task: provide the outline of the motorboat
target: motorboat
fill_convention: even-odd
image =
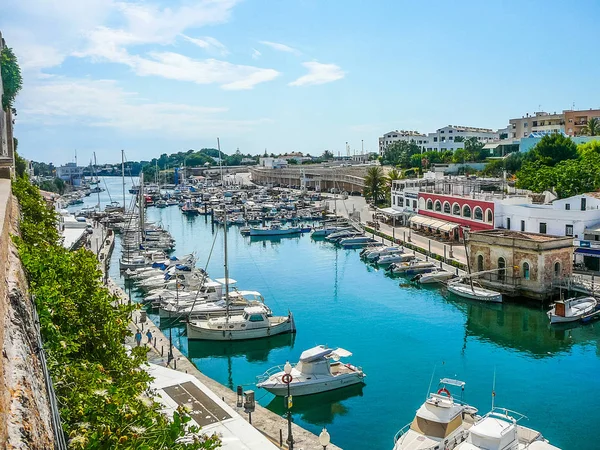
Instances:
[[[454,448],[458,450],[560,450],[552,445],[537,431],[518,424],[518,422],[526,417],[519,413],[502,408],[493,408],[490,412],[480,418],[469,428],[466,440],[460,443]]]
[[[333,233],[326,237],[326,240],[330,242],[338,242],[342,240],[342,239],[359,236],[362,236],[362,233],[359,232],[352,228],[348,229]]]
[[[423,284],[440,283],[452,279],[455,275],[448,271],[441,269],[437,269],[428,273],[424,273],[416,275],[413,281],[417,281],[419,284]]]
[[[253,306],[244,308],[243,313],[238,315],[232,315],[228,314],[224,317],[212,318],[205,320],[187,321],[187,335],[189,339],[226,341],[227,340],[242,340],[262,338],[287,333],[295,333],[296,329],[294,319],[290,311],[287,316],[270,316],[270,310],[263,306]]]
[[[465,382],[444,377],[439,383],[438,390],[430,395],[416,412],[414,419],[396,434],[394,440],[394,450],[423,450],[427,449],[452,450],[460,443],[467,439],[469,428],[478,420],[477,409],[463,402],[462,397],[464,390]],[[456,398],[450,391],[460,387],[461,398]]]
[[[360,246],[367,245],[375,241],[370,237],[362,235],[358,235],[352,237],[344,238],[339,241],[338,244],[346,248],[354,246]]]
[[[468,281],[464,282],[461,278],[459,280],[448,284],[447,288],[449,293],[450,292],[457,296],[468,299],[487,302],[502,303],[502,294],[496,291],[484,288],[473,280],[470,284]]]
[[[411,260],[404,262],[393,263],[388,269],[391,273],[396,274],[413,275],[432,271],[437,267],[434,263],[427,261],[422,261],[415,258]]]
[[[322,345],[303,351],[298,362],[289,368],[291,379],[289,386],[289,393],[294,396],[311,395],[346,387],[364,382],[365,375],[361,368],[339,361],[343,358],[350,357],[352,353],[342,348],[332,349]],[[265,374],[259,377],[257,386],[279,396],[287,395],[288,385],[284,382],[285,370],[284,366],[278,366],[268,370]]]
[[[569,299],[556,301],[551,310],[547,312],[551,324],[570,322],[576,321],[591,313],[596,309],[598,302],[594,297],[575,297]]]
[[[272,222],[270,226],[266,227],[251,227],[249,233],[250,236],[275,236],[296,235],[301,233],[300,228],[296,227],[282,227],[280,222]]]
[[[263,306],[267,309],[268,315],[272,315],[270,309],[265,305],[263,296],[258,291],[234,291],[230,293],[229,310],[227,310],[227,302],[222,299],[215,300],[199,291],[194,295],[190,295],[183,301],[173,301],[172,297],[166,302],[162,303],[159,309],[159,316],[162,318],[180,318],[185,316],[190,319],[205,319],[225,316],[228,311],[230,315],[241,314],[246,307],[253,306]]]
[[[310,236],[314,237],[326,237],[334,233],[344,231],[352,230],[353,228],[352,227],[344,226],[323,226],[325,227],[314,229]]]
[[[402,249],[395,247],[387,247],[381,246],[383,247],[376,248],[366,252],[364,255],[360,255],[367,261],[370,262],[375,261],[379,258],[386,255],[399,254],[403,253]]]
[[[400,263],[407,262],[412,260],[416,257],[411,254],[406,254],[401,252],[390,253],[380,256],[375,261],[376,264],[382,266],[389,265],[395,263]]]

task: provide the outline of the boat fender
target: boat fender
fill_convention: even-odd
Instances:
[[[267,328],[267,335],[271,336],[270,335],[271,331],[270,332],[270,328]]]
[[[447,388],[442,388],[438,390],[437,395],[446,394],[446,396],[451,397],[451,395]]]

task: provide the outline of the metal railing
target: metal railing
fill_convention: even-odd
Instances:
[[[55,446],[55,450],[67,450],[67,445],[62,425],[58,404],[51,377],[48,370],[45,351],[43,347],[43,341],[41,335],[40,322],[35,303],[35,299],[32,295],[30,299],[32,306],[32,315],[35,331],[35,344],[37,349],[37,353],[41,364],[49,402],[51,410],[51,423],[53,430]]]

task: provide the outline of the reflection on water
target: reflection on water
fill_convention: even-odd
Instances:
[[[210,341],[188,340],[188,355],[191,359],[234,357],[244,357],[249,362],[263,362],[268,361],[268,357],[271,350],[278,348],[290,347],[290,350],[294,348],[295,334],[284,334],[267,338],[242,341]]]
[[[489,341],[506,348],[510,348],[529,353],[537,358],[547,357],[557,353],[570,350],[573,345],[591,342],[598,342],[598,334],[594,329],[594,325],[582,325],[578,323],[559,325],[550,325],[545,309],[537,309],[512,303],[497,304],[476,302],[467,300],[459,300],[450,296],[446,299],[466,314],[465,337],[471,336],[484,341]]]
[[[294,396],[292,411],[294,415],[298,414],[303,421],[316,425],[322,426],[331,424],[336,416],[344,416],[349,412],[349,408],[342,403],[346,400],[358,396],[363,396],[363,391],[364,385],[358,384],[328,392],[305,396]],[[282,415],[287,411],[284,397],[274,397],[272,401],[267,405],[267,408],[278,415]]]

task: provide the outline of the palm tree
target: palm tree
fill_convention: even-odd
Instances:
[[[600,121],[598,118],[594,117],[588,120],[587,124],[582,130],[582,134],[584,134],[590,136],[595,136],[600,135]]]
[[[386,179],[383,173],[383,169],[379,166],[375,166],[368,169],[366,175],[364,179],[365,185],[363,193],[366,199],[370,199],[369,198],[373,201],[375,205],[384,199],[385,185]]]
[[[388,172],[386,179],[388,187],[391,189],[393,184],[393,181],[401,179],[401,174],[395,167]]]

